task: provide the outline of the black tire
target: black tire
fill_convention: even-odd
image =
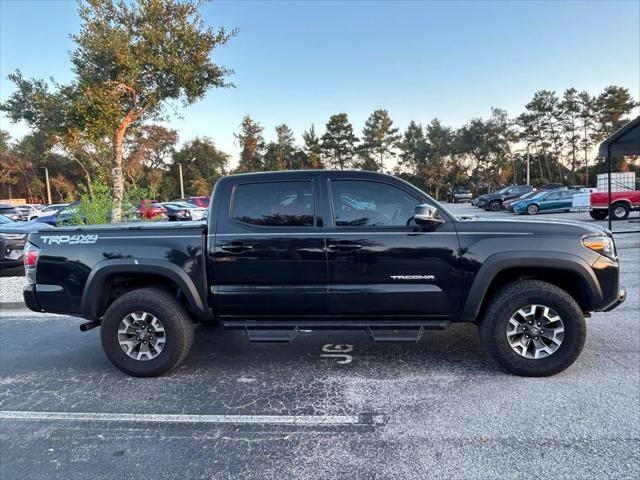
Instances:
[[[512,373],[523,376],[539,377],[553,375],[566,369],[576,360],[583,348],[586,337],[586,324],[582,310],[573,298],[565,291],[547,282],[536,280],[523,280],[511,283],[499,289],[490,300],[480,325],[481,338],[488,351],[500,366]],[[564,324],[564,338],[556,351],[546,357],[537,359],[527,358],[515,352],[508,343],[506,332],[508,320],[519,308],[531,304],[540,304],[548,306],[558,314]]]
[[[610,210],[610,215],[612,220],[622,220],[627,219],[630,213],[630,209],[627,204],[622,202],[618,202],[611,205]]]
[[[120,370],[135,377],[153,377],[162,375],[172,370],[180,364],[189,352],[193,339],[194,325],[189,315],[182,305],[168,292],[156,288],[141,288],[123,294],[110,305],[105,313],[101,326],[101,342],[105,353],[111,362]],[[158,318],[164,327],[166,340],[161,352],[155,358],[143,361],[134,359],[128,356],[118,342],[118,330],[120,323],[127,315],[139,311],[148,312]]]
[[[535,215],[539,212],[539,208],[537,205],[533,204],[532,204],[527,207],[526,212],[529,215]]]
[[[608,214],[606,209],[594,209],[589,212],[591,217],[592,218],[596,220],[603,220],[607,218]]]
[[[488,207],[489,210],[496,212],[501,210],[502,206],[502,202],[501,202],[498,200],[493,200],[495,201],[491,201]]]

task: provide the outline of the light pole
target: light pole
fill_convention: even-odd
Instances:
[[[180,186],[181,194],[181,198],[183,199],[185,198],[184,194],[183,175],[182,171],[182,167],[181,163],[178,163],[179,169]]]
[[[49,178],[48,172],[48,168],[46,167],[40,167],[43,168],[45,170],[45,174],[47,190],[48,203],[49,205],[52,203]]]
[[[527,156],[527,162],[526,175],[526,181],[527,185],[530,185],[530,162],[529,145],[527,144],[526,152]]]

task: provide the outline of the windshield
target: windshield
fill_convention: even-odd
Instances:
[[[535,194],[532,198],[533,199],[537,199],[541,198],[550,192],[543,191],[545,192],[539,192]]]

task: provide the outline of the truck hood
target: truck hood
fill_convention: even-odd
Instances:
[[[607,229],[595,223],[570,220],[541,219],[537,220],[529,219],[525,220],[517,219],[496,219],[489,217],[480,217],[473,215],[459,217],[459,231],[472,231],[480,228],[484,231],[509,232],[524,232],[536,234],[553,235],[565,235],[580,236],[590,234],[604,234],[611,237],[611,232]]]

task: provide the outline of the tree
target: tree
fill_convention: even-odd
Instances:
[[[367,120],[363,129],[359,154],[366,160],[372,157],[377,164],[373,169],[384,172],[384,162],[386,158],[392,154],[394,148],[401,139],[401,135],[398,134],[398,128],[393,128],[393,122],[390,117],[387,110],[379,109],[373,112]]]
[[[246,172],[259,171],[263,169],[263,160],[264,140],[262,134],[263,128],[259,123],[254,122],[248,115],[244,117],[240,127],[240,133],[234,135],[241,149],[239,164],[237,170],[239,172]]]
[[[565,90],[560,106],[561,112],[561,128],[567,144],[569,148],[571,171],[572,175],[575,175],[578,164],[577,155],[580,145],[580,138],[579,123],[581,108],[577,90],[573,88]]]
[[[280,170],[293,169],[293,158],[295,151],[295,142],[293,132],[286,124],[282,124],[275,127],[277,138],[275,146],[276,161],[277,169]]]
[[[355,149],[355,145],[358,140],[353,132],[353,128],[346,113],[341,113],[336,115],[331,116],[326,125],[326,131],[322,138],[322,149],[323,153],[330,165],[334,168],[344,169],[352,164]]]
[[[322,159],[322,147],[320,138],[315,133],[314,125],[312,124],[309,130],[303,132],[302,136],[304,143],[303,151],[306,155],[306,168],[315,169],[319,169],[323,168]]]
[[[432,194],[437,198],[440,198],[440,192],[443,188],[446,182],[447,164],[447,157],[453,153],[453,133],[451,129],[442,125],[438,119],[434,119],[426,126],[426,139],[428,144],[427,169],[429,176],[427,182],[427,186]]]
[[[148,125],[133,130],[132,135],[127,139],[125,144],[128,150],[127,161],[124,167],[125,176],[129,179],[134,188],[143,188],[149,191],[151,196],[155,196],[159,189],[164,175],[172,164],[176,146],[179,138],[176,130],[168,129],[159,125]]]
[[[172,193],[169,197],[176,197],[179,193],[179,177],[178,164],[182,165],[185,188],[185,195],[210,195],[213,187],[217,180],[226,173],[229,156],[217,149],[213,141],[205,136],[188,142],[179,150],[174,153],[172,164],[164,182],[163,193],[166,197],[168,192]]]
[[[604,90],[595,100],[596,114],[596,136],[597,141],[601,141],[605,139],[628,122],[627,116],[638,103],[634,101],[628,89],[623,87],[615,86],[608,86]]]
[[[588,187],[589,183],[588,154],[589,150],[591,149],[595,139],[593,131],[596,115],[596,102],[595,98],[585,91],[578,93],[579,111],[578,115],[581,124],[580,127],[582,136],[581,143],[584,155],[584,167],[586,176],[585,183]]]
[[[48,95],[38,95],[38,91],[46,90],[46,84],[40,80],[24,81],[14,80],[18,88],[7,103],[10,117],[14,120],[24,119],[33,123],[40,117],[52,120],[58,132],[78,130],[94,139],[109,138],[112,147],[113,208],[110,220],[119,221],[124,190],[123,163],[123,142],[130,126],[138,124],[145,118],[157,118],[162,115],[164,105],[169,101],[180,101],[186,106],[202,98],[208,89],[231,86],[224,80],[230,71],[213,63],[209,57],[216,47],[225,44],[236,32],[227,33],[222,27],[216,32],[205,26],[199,13],[200,0],[141,0],[134,2],[111,0],[88,0],[79,3],[79,15],[82,23],[80,33],[71,37],[77,46],[71,57],[75,78],[70,85],[57,86],[57,91]]]

